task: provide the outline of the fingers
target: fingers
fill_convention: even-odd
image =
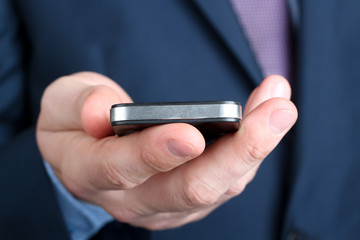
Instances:
[[[114,142],[110,142],[106,151],[103,147],[100,152],[108,151],[112,152],[101,164],[104,176],[109,179],[110,185],[106,183],[101,187],[109,187],[112,189],[124,189],[131,188],[144,182],[151,176],[160,172],[166,172],[171,170],[200,155],[203,151],[205,147],[205,142],[200,132],[192,126],[185,124],[170,124],[146,129],[141,132],[116,139]]]
[[[41,109],[38,120],[37,129],[37,139],[39,148],[45,160],[49,162],[55,171],[59,173],[64,163],[58,159],[63,159],[67,152],[71,152],[72,148],[69,144],[74,142],[79,143],[84,136],[89,137],[88,134],[98,138],[109,135],[112,131],[109,122],[109,112],[111,104],[121,102],[131,101],[127,94],[115,83],[109,79],[99,74],[85,72],[62,77],[55,81],[47,87],[42,97],[41,104]],[[69,159],[79,158],[76,154]],[[83,146],[82,151],[85,151]]]
[[[203,216],[230,197],[241,192],[265,157],[270,153],[295,122],[297,117],[297,110],[290,100],[290,88],[285,79],[275,76],[267,78],[252,94],[246,106],[244,118],[239,131],[220,138],[205,150],[205,142],[200,132],[192,126],[185,124],[171,124],[153,127],[122,137],[110,136],[109,111],[111,104],[131,101],[128,95],[112,81],[100,75],[84,73],[59,79],[48,88],[43,96],[41,112],[38,123],[38,140],[40,149],[44,157],[52,166],[59,178],[75,196],[103,206],[118,219],[133,219],[146,216],[150,222],[152,214],[163,218],[166,212],[187,212],[192,213],[199,212],[190,218],[175,220],[171,226],[176,226]],[[152,228],[166,228],[167,222],[160,223]]]
[[[273,98],[261,104],[248,114],[243,120],[241,128],[236,134],[225,137],[212,146],[196,161],[189,163],[187,167],[187,176],[198,176],[194,179],[198,186],[190,185],[190,192],[194,192],[198,199],[193,199],[194,202],[205,203],[215,201],[240,179],[244,177],[247,173],[260,164],[264,159],[276,146],[285,134],[295,122],[297,118],[297,112],[295,107],[290,101],[279,98]],[[211,173],[206,175],[201,173],[204,172]],[[201,192],[197,192],[198,190],[202,188]],[[215,193],[213,189],[217,190]]]
[[[179,211],[182,209],[194,209],[205,208],[226,200],[226,194],[233,196],[239,194],[252,177],[251,171],[257,168],[268,154],[273,150],[282,138],[295,122],[297,118],[297,111],[294,105],[290,101],[283,98],[272,98],[259,105],[244,117],[240,130],[235,134],[225,136],[208,147],[202,155],[186,164],[179,167],[170,173],[167,173],[155,176],[139,188],[135,189],[126,196],[127,201],[131,202],[138,198],[141,201],[141,196],[147,196],[146,203],[154,212],[159,211]],[[159,204],[159,199],[168,199],[160,205]]]
[[[62,78],[54,82],[45,92],[42,101],[42,108],[38,123],[38,132],[37,136],[40,149],[44,157],[51,165],[59,177],[71,191],[83,195],[87,190],[126,189],[134,187],[158,172],[166,172],[201,154],[205,147],[205,142],[200,132],[192,126],[185,124],[174,124],[154,127],[121,138],[113,136],[107,137],[112,132],[109,120],[109,111],[112,104],[131,100],[125,92],[113,82],[102,75],[90,73],[81,73]]]
[[[155,174],[169,171],[196,157],[202,153],[205,147],[205,142],[200,132],[195,128],[187,124],[168,124],[149,128],[143,131],[122,137],[110,137],[100,140],[96,140],[92,138],[83,138],[78,142],[76,138],[66,143],[69,147],[63,158],[62,169],[66,169],[60,177],[70,189],[82,198],[88,198],[84,195],[100,190],[112,190],[129,189],[139,185]],[[67,142],[59,138],[68,138],[68,135],[58,136],[57,142]],[[74,161],[72,156],[82,156]]]
[[[260,86],[256,88],[250,96],[247,102],[244,112],[244,116],[245,116],[261,103],[271,98],[279,97],[281,98],[290,99],[291,95],[291,90],[289,82],[284,78],[281,76],[277,75],[273,75],[268,77],[262,82]]]

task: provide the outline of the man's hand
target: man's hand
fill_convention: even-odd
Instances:
[[[297,110],[290,100],[290,87],[286,80],[278,76],[270,76],[252,93],[245,108],[242,123],[238,132],[224,136],[205,149],[205,142],[200,132],[195,128],[187,124],[176,123],[152,127],[123,137],[114,136],[109,123],[109,110],[112,104],[118,103],[131,102],[130,98],[116,83],[101,75],[93,73],[80,73],[58,79],[48,87],[43,95],[37,129],[37,139],[40,150],[45,160],[51,165],[59,179],[76,197],[101,206],[119,221],[151,229],[163,229],[175,227],[203,218],[221,204],[240,193],[254,176],[259,166],[264,159],[276,146],[297,119]]]

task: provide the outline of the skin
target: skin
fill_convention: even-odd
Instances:
[[[95,73],[83,72],[60,78],[48,86],[43,95],[37,129],[37,137],[38,145],[43,157],[52,167],[58,178],[74,196],[102,207],[119,221],[154,230],[174,228],[203,218],[220,205],[241,193],[255,175],[258,168],[262,162],[294,124],[297,118],[297,109],[290,100],[291,92],[288,82],[280,76],[269,76],[252,93],[244,109],[244,115],[240,129],[235,133],[224,136],[205,149],[205,142],[200,132],[190,125],[178,123],[152,127],[123,137],[115,136],[109,123],[109,109],[112,104],[130,102],[132,100],[121,87],[106,77]]]

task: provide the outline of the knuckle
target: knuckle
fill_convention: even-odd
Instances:
[[[267,155],[267,153],[261,147],[254,145],[247,145],[245,149],[245,157],[244,155],[243,160],[247,165],[252,166],[256,165],[257,164],[263,160]]]
[[[141,151],[141,156],[140,156],[142,161],[146,166],[148,168],[153,172],[165,172],[169,170],[169,167],[162,163],[159,157],[154,154],[154,151],[150,150],[149,151],[149,147],[143,147],[143,149]]]
[[[124,176],[119,169],[107,160],[105,159],[103,162],[102,167],[103,165],[103,171],[107,180],[113,185],[117,188],[120,189],[125,190],[133,188],[139,184],[137,182],[131,181]]]
[[[110,96],[111,94],[111,90],[109,87],[101,85],[95,85],[93,86],[87,86],[86,90],[82,91],[78,98],[76,98],[75,97],[73,107],[74,105],[75,110],[80,109],[81,109],[96,98],[98,102],[98,104],[100,103],[99,101],[105,98],[102,97],[105,96]]]
[[[48,86],[47,86],[42,94],[42,96],[40,102],[41,111],[49,111],[53,108],[54,104],[54,96],[57,96],[56,92],[54,92],[55,87],[54,86],[55,84],[53,83]]]
[[[234,179],[237,179],[243,175],[246,170],[243,165],[241,159],[239,159],[239,156],[236,156],[234,161],[229,161],[229,165],[228,163],[224,168],[224,170],[223,177],[221,178],[224,182],[224,185],[227,183],[225,182],[234,181]]]
[[[105,96],[112,93],[114,91],[111,88],[105,85],[92,85],[94,86],[90,87],[92,91],[90,92],[93,94],[105,95]]]
[[[245,189],[247,185],[247,182],[243,181],[241,181],[237,183],[230,187],[226,193],[226,195],[230,197],[234,197],[242,193]]]
[[[188,181],[188,184],[184,184],[183,191],[183,197],[184,195],[186,205],[191,208],[202,208],[211,206],[217,203],[218,200],[221,195],[214,187],[198,178],[191,180]]]
[[[169,228],[169,224],[167,220],[162,221],[158,220],[159,221],[154,221],[148,222],[148,223],[144,225],[144,228],[151,231],[156,231],[163,230]]]
[[[246,174],[234,184],[230,187],[226,193],[226,195],[230,197],[234,197],[242,193],[245,189],[247,185],[248,184],[252,181],[255,175],[256,170],[254,171],[249,172]]]
[[[116,211],[112,212],[113,217],[119,221],[122,222],[127,223],[131,223],[136,221],[141,216],[134,211],[127,208],[121,208]]]

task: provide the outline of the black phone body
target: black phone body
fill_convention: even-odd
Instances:
[[[171,102],[149,103],[134,103],[116,104],[111,107],[110,114],[110,119],[112,127],[117,135],[121,136],[156,125],[172,123],[187,123],[192,125],[199,129],[205,137],[211,137],[226,134],[238,130],[240,125],[242,112],[240,103],[232,101],[199,101],[195,102]]]

